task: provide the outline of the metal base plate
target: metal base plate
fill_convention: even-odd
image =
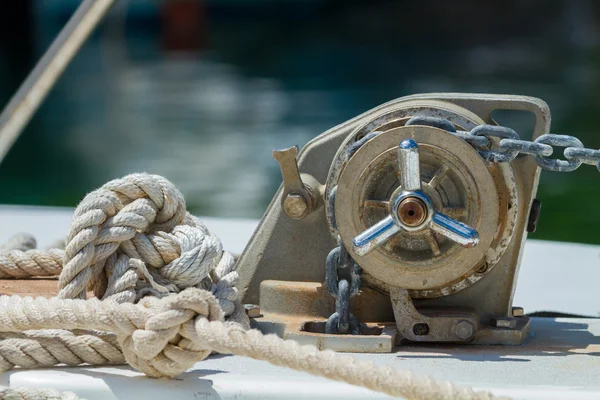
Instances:
[[[394,324],[367,324],[367,330],[373,331],[373,334],[357,335],[343,335],[327,334],[307,331],[307,326],[313,325],[322,325],[324,328],[325,321],[312,321],[302,324],[287,324],[283,333],[283,338],[294,340],[303,345],[312,345],[322,350],[327,349],[339,352],[364,353],[391,353],[397,341],[397,330]],[[277,333],[272,331],[276,323],[259,318],[255,320],[257,328],[264,333]]]

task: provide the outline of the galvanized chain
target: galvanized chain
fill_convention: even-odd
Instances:
[[[328,319],[326,323],[325,332],[329,334],[343,334],[350,333],[356,335],[361,334],[361,323],[349,310],[349,305],[350,299],[358,294],[361,285],[362,271],[360,267],[351,257],[344,246],[340,245],[332,250],[328,255],[326,259],[326,284],[328,292],[336,299],[336,310]],[[344,272],[349,276],[349,280],[346,278],[340,278],[340,272]]]
[[[474,147],[486,161],[497,163],[512,162],[520,153],[533,156],[538,166],[545,170],[565,172],[573,171],[583,164],[595,165],[600,172],[600,150],[585,148],[580,140],[572,136],[547,133],[540,136],[533,141],[522,140],[516,131],[508,127],[484,124],[475,127],[469,131],[460,131],[449,121],[443,118],[424,116],[414,116],[405,125],[425,125],[442,129],[462,139]],[[350,256],[344,246],[340,244],[329,253],[326,260],[326,283],[329,293],[336,298],[336,310],[328,319],[326,325],[326,334],[360,334],[361,324],[349,310],[349,300],[358,294],[361,285],[362,269]],[[346,156],[349,158],[365,143],[382,132],[374,131],[362,138],[348,148]],[[554,151],[553,146],[565,148],[563,152],[565,160],[554,158],[550,158]],[[335,187],[329,195],[329,203],[333,205],[335,194]],[[341,270],[349,274],[350,280],[338,277]],[[330,217],[330,224],[335,227],[336,223],[333,211]]]
[[[525,154],[533,156],[538,166],[545,170],[565,172],[573,171],[583,164],[594,165],[600,170],[600,150],[585,148],[581,141],[573,136],[548,133],[540,136],[533,141],[521,140],[517,132],[508,127],[489,125],[478,125],[469,132],[463,131],[457,131],[452,123],[442,118],[421,116],[417,116],[410,119],[406,125],[424,125],[438,127],[464,140],[477,149],[482,157],[489,162],[511,162],[520,154]],[[565,160],[550,158],[554,151],[553,146],[565,148],[563,152]],[[500,138],[498,145],[491,138]]]

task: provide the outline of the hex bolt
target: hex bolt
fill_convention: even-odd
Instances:
[[[455,323],[452,330],[457,337],[462,340],[467,340],[473,337],[475,333],[475,327],[470,321],[462,320]]]
[[[301,219],[305,217],[308,213],[309,205],[307,200],[301,194],[293,193],[289,193],[286,197],[283,203],[283,207],[284,211],[290,218],[297,219]]]

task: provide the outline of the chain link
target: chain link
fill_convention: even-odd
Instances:
[[[328,292],[336,299],[336,311],[327,319],[325,332],[329,334],[344,334],[349,333],[357,335],[361,333],[361,323],[349,310],[349,302],[351,298],[357,295],[360,289],[362,277],[362,270],[358,264],[352,259],[343,245],[340,245],[332,250],[328,255],[326,259],[326,284]],[[339,278],[339,272],[343,270],[349,272],[350,282],[345,278]]]
[[[513,161],[519,154],[525,154],[533,156],[538,166],[545,170],[565,172],[575,171],[582,164],[595,165],[600,172],[600,150],[585,148],[581,141],[575,137],[567,135],[561,135],[548,133],[540,136],[533,141],[522,140],[516,131],[508,127],[492,125],[478,125],[469,132],[457,131],[453,124],[442,118],[422,116],[417,116],[410,119],[406,125],[425,125],[440,128],[466,141],[478,150],[480,154],[486,161],[501,163]],[[563,153],[565,160],[550,157],[554,154],[554,147],[565,147]],[[500,138],[499,142],[491,138]]]
[[[480,132],[488,138],[496,137],[501,139],[496,149],[479,151],[483,158],[491,162],[510,162],[520,154],[532,155],[538,165],[544,170],[564,172],[574,171],[583,163],[596,165],[600,172],[600,150],[586,149],[581,141],[573,136],[548,133],[540,136],[532,142],[521,140],[514,130],[506,127],[494,126],[495,130],[489,129],[490,125],[480,125],[472,130],[471,134]],[[554,147],[565,147],[564,153],[565,160],[550,157],[554,152]]]
[[[512,162],[520,153],[533,156],[538,166],[545,170],[565,172],[573,171],[583,164],[595,165],[600,172],[600,150],[585,148],[580,140],[570,135],[547,134],[541,135],[533,141],[522,140],[516,131],[508,127],[484,124],[475,127],[470,131],[460,131],[449,121],[442,118],[426,116],[414,116],[405,125],[422,125],[436,127],[464,140],[475,148],[486,161],[499,163]],[[326,260],[326,284],[328,292],[336,299],[336,311],[327,319],[325,332],[329,334],[360,334],[362,324],[349,310],[349,300],[359,293],[362,276],[362,269],[350,256],[344,246],[340,245],[329,253]],[[351,146],[346,153],[350,157],[365,143],[382,132],[371,132]],[[565,147],[563,154],[565,159],[550,158],[554,151],[554,147]],[[339,278],[339,271],[348,271],[350,279]],[[329,198],[332,207],[335,197],[335,187]],[[330,222],[335,226],[335,217],[332,215]]]

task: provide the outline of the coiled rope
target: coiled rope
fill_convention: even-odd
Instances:
[[[248,321],[235,288],[236,275],[233,256],[223,250],[220,240],[214,236],[195,218],[186,212],[183,196],[169,181],[156,175],[134,174],[110,182],[86,196],[76,209],[64,250],[54,249],[43,252],[33,249],[31,241],[15,239],[0,256],[0,277],[23,277],[59,274],[59,296],[50,299],[13,296],[0,296],[0,368],[6,370],[14,367],[33,368],[64,364],[72,366],[84,364],[99,365],[126,363],[152,377],[176,377],[213,352],[245,356],[408,399],[440,399],[485,400],[497,398],[488,393],[456,387],[450,383],[414,376],[411,372],[379,367],[312,346],[301,346],[296,342],[248,329]],[[36,390],[0,387],[0,399],[78,399],[70,392],[59,393],[53,389]],[[95,298],[85,300],[87,291],[94,292]]]

